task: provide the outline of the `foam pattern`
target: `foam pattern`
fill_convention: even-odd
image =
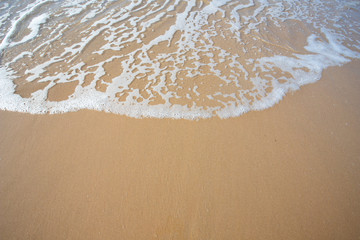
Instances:
[[[35,0],[15,1],[5,0],[0,3],[0,109],[37,114],[50,113],[62,113],[84,109],[91,109],[115,113],[138,118],[144,117],[197,119],[217,116],[221,118],[235,117],[252,110],[263,110],[279,102],[287,92],[299,89],[302,85],[312,83],[320,79],[323,71],[330,66],[339,66],[360,57],[360,2],[355,0],[202,0],[161,0],[133,1],[115,0]]]

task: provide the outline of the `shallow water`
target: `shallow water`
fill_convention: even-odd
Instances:
[[[0,78],[0,109],[34,113],[60,113],[85,109],[92,109],[117,113],[133,117],[182,118],[192,119],[216,116],[223,118],[238,116],[248,111],[265,109],[274,105],[290,90],[296,90],[302,85],[314,82],[320,79],[322,71],[331,66],[340,65],[360,57],[360,2],[348,0],[294,0],[290,1],[270,0],[248,0],[240,1],[222,0],[202,1],[196,0],[138,1],[94,0],[30,1],[0,1],[0,47],[1,55]]]

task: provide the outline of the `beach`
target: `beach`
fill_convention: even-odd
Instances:
[[[195,121],[151,118],[135,119],[108,113],[86,110],[64,114],[38,115],[0,111],[0,239],[279,239],[357,239],[360,235],[358,225],[360,221],[360,120],[360,81],[360,62],[355,60],[341,67],[331,67],[325,70],[320,81],[302,87],[300,91],[288,93],[281,102],[266,110],[249,112],[239,117],[226,119],[212,118]]]
[[[278,240],[282,239],[297,240],[352,240],[360,238],[360,80],[360,2],[355,0],[248,0],[244,1],[224,0],[146,0],[61,0],[5,0],[0,2],[0,240],[27,239],[46,240],[50,239],[199,240]]]

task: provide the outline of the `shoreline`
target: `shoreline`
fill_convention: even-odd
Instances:
[[[324,71],[322,79],[315,83],[303,86],[298,91],[287,94],[277,105],[262,111],[253,111],[235,118],[223,119],[214,118],[195,121],[170,119],[135,119],[108,113],[85,110],[71,113],[52,115],[34,115],[0,111],[0,238],[7,239],[224,239],[356,239],[360,234],[357,225],[360,221],[360,148],[360,110],[358,106],[360,102],[360,60],[355,60],[341,67],[332,67]]]

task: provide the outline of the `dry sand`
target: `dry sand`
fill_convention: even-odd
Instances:
[[[0,112],[0,239],[227,239],[327,239],[360,239],[360,233],[360,80],[360,62],[356,61],[340,68],[336,67],[326,70],[321,81],[305,86],[299,91],[289,94],[275,107],[259,112],[251,112],[240,117],[225,120],[215,119],[195,121],[180,120],[132,119],[122,116],[91,111],[84,111],[59,115],[34,115],[5,112]]]

